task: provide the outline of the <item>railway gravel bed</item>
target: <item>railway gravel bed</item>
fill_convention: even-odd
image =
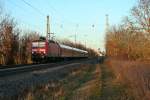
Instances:
[[[55,62],[51,63],[38,64],[34,64],[22,65],[15,65],[17,66],[13,65],[12,67],[10,66],[8,66],[4,68],[0,69],[0,77],[3,77],[12,75],[22,73],[36,70],[40,70],[54,67],[62,65],[71,64],[69,63],[79,62],[79,60],[72,60],[68,61],[57,62],[53,63]],[[89,59],[80,59],[80,62],[87,60],[91,60]]]
[[[94,63],[98,61],[95,59],[91,59],[89,60],[88,58],[88,60],[76,62],[72,62],[72,63],[56,67],[40,70],[22,73],[10,76],[2,77],[0,77],[0,100],[16,100],[17,97],[18,99],[18,95],[22,93],[24,91],[29,88],[34,88],[34,86],[39,85],[45,84],[49,82],[49,81],[53,81],[55,78],[55,80],[59,80],[64,77],[68,75],[67,74],[69,70],[70,69],[76,67],[80,67],[80,64],[83,64]]]
[[[12,68],[17,67],[25,66],[36,65],[34,64],[19,64],[15,65],[0,65],[0,69]]]

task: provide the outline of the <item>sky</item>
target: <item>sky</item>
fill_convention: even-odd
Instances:
[[[106,19],[105,15],[108,14],[109,16],[109,25],[116,25],[120,23],[124,17],[129,15],[130,13],[130,9],[136,4],[137,0],[0,0],[1,5],[3,5],[4,11],[8,13],[13,17],[14,17],[17,22],[19,27],[25,29],[37,31],[41,34],[40,35],[46,36],[46,16],[49,15],[50,17],[50,31],[56,34],[54,34],[57,39],[66,39],[70,40],[74,42],[75,40],[74,36],[76,33],[77,37],[77,43],[81,43],[89,47],[93,48],[97,50],[99,48],[104,51],[105,37]],[[27,2],[28,4],[24,3]]]

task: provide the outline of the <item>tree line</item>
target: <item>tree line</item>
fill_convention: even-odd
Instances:
[[[109,29],[106,33],[106,46],[105,44],[106,50],[106,55],[111,57],[120,58],[118,59],[136,60],[150,60],[150,0],[139,0],[137,4],[131,10],[130,16],[126,16],[120,24],[116,26],[114,25],[111,27]]]
[[[23,64],[30,63],[31,61],[31,46],[30,44],[32,40],[40,38],[39,37],[37,33],[37,32],[28,31],[24,31],[18,28],[15,19],[14,19],[8,15],[3,13],[4,12],[0,11],[0,64],[6,65],[15,64]]]

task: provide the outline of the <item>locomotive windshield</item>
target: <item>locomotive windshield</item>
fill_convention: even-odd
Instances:
[[[32,42],[32,48],[38,48],[45,47],[45,42]]]

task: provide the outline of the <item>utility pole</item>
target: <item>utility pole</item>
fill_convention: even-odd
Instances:
[[[46,39],[47,41],[50,40],[50,29],[49,18],[49,14],[47,17],[47,32]]]
[[[108,19],[109,15],[107,14],[104,16],[106,17],[105,21],[106,19],[105,24],[105,40],[107,40],[107,38],[109,30],[109,17]],[[108,53],[108,51],[106,45],[107,44],[103,44],[105,45],[106,53]],[[100,41],[100,43],[101,43],[101,42]]]
[[[85,39],[85,48],[87,48],[86,45],[86,39],[87,35],[86,34],[84,35]]]
[[[75,46],[76,48],[77,39],[77,35],[76,37],[78,28],[79,25],[77,23],[76,27],[75,36]]]
[[[106,24],[105,29],[106,27],[105,31],[107,35],[109,28],[109,16],[110,15],[106,14]]]

